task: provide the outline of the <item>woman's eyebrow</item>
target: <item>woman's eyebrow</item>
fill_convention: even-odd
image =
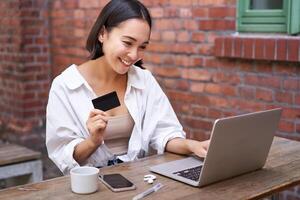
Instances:
[[[124,37],[134,41],[135,42],[136,42],[138,41],[134,38],[130,36],[122,36]],[[144,44],[149,44],[149,41],[145,41],[145,42],[142,43]]]

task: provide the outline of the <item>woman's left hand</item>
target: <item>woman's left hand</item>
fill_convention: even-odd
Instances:
[[[187,141],[188,143],[188,147],[191,152],[200,157],[206,157],[207,151],[209,146],[210,140],[201,141],[193,140],[189,140]]]

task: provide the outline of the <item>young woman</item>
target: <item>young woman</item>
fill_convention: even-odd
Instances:
[[[151,19],[148,11],[143,4],[136,0],[111,0],[103,9],[96,21],[89,35],[86,48],[90,53],[90,60],[78,66],[73,64],[53,80],[51,88],[47,108],[46,143],[49,156],[64,174],[68,174],[73,167],[82,165],[105,166],[116,158],[105,144],[105,140],[112,135],[118,135],[122,137],[130,137],[127,154],[117,157],[118,162],[132,161],[149,154],[152,148],[160,154],[166,151],[182,154],[194,153],[201,157],[205,157],[208,146],[208,141],[203,142],[185,139],[185,134],[166,96],[150,72],[141,67],[144,51],[149,42],[151,27]],[[105,112],[94,108],[91,100],[99,96],[115,91],[122,105]]]

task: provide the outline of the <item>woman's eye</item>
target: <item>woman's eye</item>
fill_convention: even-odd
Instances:
[[[127,46],[131,46],[131,42],[123,41],[123,43]]]
[[[140,49],[145,50],[146,48],[146,46],[140,46]]]

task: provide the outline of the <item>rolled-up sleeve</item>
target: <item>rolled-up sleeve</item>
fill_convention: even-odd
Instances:
[[[50,91],[49,96],[47,108],[46,135],[46,144],[48,152],[49,157],[57,166],[64,174],[68,174],[70,170],[75,167],[80,165],[74,160],[73,155],[74,150],[75,146],[84,140],[75,133],[80,131],[72,119],[72,113],[71,113],[67,103],[65,102],[67,98],[64,99],[63,93],[59,93],[60,89],[56,87],[54,83]]]
[[[147,99],[147,105],[146,112],[144,120],[145,128],[148,130],[154,130],[149,133],[150,146],[155,149],[156,149],[158,154],[164,153],[167,142],[175,138],[185,138],[186,135],[167,97],[160,87],[159,85],[151,74],[149,84],[150,82],[150,90]]]

